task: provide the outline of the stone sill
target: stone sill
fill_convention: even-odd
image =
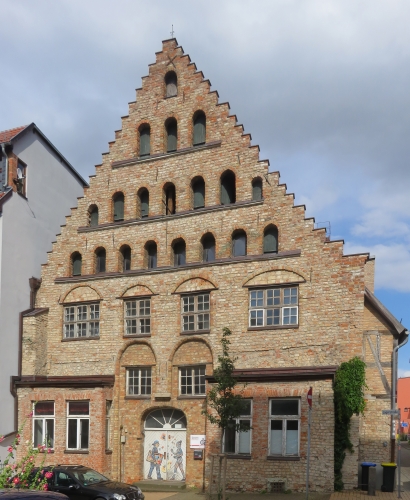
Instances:
[[[95,340],[99,340],[100,338],[100,336],[87,336],[85,337],[78,337],[68,338],[64,338],[60,341],[64,342],[79,341]]]
[[[137,396],[139,395],[133,396],[131,396],[129,395],[124,397],[125,400],[151,400],[151,395],[145,395]]]
[[[247,331],[257,331],[262,330],[260,331],[273,330],[294,329],[298,329],[300,325],[280,325],[279,326],[275,326],[255,327],[248,327]]]
[[[89,454],[89,451],[87,450],[64,450],[64,454]]]
[[[300,456],[266,456],[267,460],[278,461],[299,461],[301,460]]]
[[[184,331],[180,332],[180,335],[186,336],[187,335],[195,335],[210,334],[210,330],[199,330],[197,331]]]
[[[252,459],[251,455],[243,454],[245,455],[237,454],[226,454],[227,459],[244,460],[250,460]]]

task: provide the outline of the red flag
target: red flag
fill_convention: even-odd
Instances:
[[[308,392],[307,395],[307,401],[309,405],[310,409],[312,406],[312,387],[310,387]]]

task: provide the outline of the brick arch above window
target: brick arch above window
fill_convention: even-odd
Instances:
[[[257,275],[247,281],[242,285],[245,287],[250,287],[259,286],[274,285],[290,283],[303,283],[307,281],[304,276],[298,272],[290,270],[282,269],[276,269],[257,274]]]
[[[130,346],[137,345],[144,345],[148,346],[151,350],[153,354],[155,363],[156,363],[157,359],[154,349],[149,341],[145,339],[134,339],[130,340],[118,350],[118,351],[115,363],[115,374],[117,378],[120,373],[121,368],[123,364],[122,360],[124,354]]]
[[[182,293],[197,292],[197,291],[217,289],[217,286],[206,278],[198,277],[194,277],[183,281],[178,285],[174,291],[177,294]]]
[[[101,294],[95,289],[87,285],[82,286],[77,286],[69,291],[67,293],[63,298],[60,303],[82,302],[87,301],[94,301],[101,300],[102,298]]]
[[[138,343],[136,344],[132,344],[127,347],[122,354],[121,359],[121,366],[141,366],[146,365],[151,366],[156,364],[156,359],[151,345],[144,343]]]
[[[122,297],[128,297],[141,296],[154,295],[154,292],[148,287],[144,285],[138,284],[133,286],[126,289],[121,296]]]
[[[195,364],[213,364],[213,357],[212,350],[208,343],[200,339],[190,339],[182,342],[177,345],[170,359],[173,365],[191,365],[195,359]]]

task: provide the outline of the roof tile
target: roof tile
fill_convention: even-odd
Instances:
[[[22,126],[7,130],[3,131],[0,131],[0,143],[5,142],[7,142],[14,138],[14,137],[28,126],[29,125],[26,125]]]

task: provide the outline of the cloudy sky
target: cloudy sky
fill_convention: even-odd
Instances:
[[[34,122],[85,178],[92,173],[120,125],[120,117],[128,113],[127,103],[135,99],[135,91],[162,46],[161,40],[169,38],[172,24],[178,41],[219,93],[221,102],[229,100],[232,112],[252,135],[253,144],[260,144],[262,159],[270,159],[272,169],[281,171],[281,179],[296,196],[296,204],[306,204],[307,214],[320,222],[330,221],[331,238],[345,240],[347,253],[364,251],[376,256],[376,294],[405,326],[410,327],[410,65],[410,2],[403,0],[179,0],[172,2],[156,0],[2,0],[0,24],[1,72],[0,130]],[[408,344],[400,355],[401,374],[410,376],[410,348]]]

